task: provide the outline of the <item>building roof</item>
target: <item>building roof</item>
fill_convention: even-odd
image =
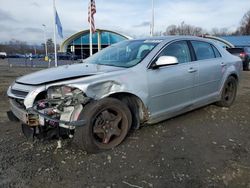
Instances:
[[[96,31],[97,32],[93,33],[93,45],[97,45],[98,41],[97,37],[98,39],[97,33],[100,32],[101,34],[101,38],[102,44],[109,45],[120,41],[126,39],[132,39],[131,37],[124,35],[121,34],[113,31],[101,29],[96,29]],[[65,40],[62,43],[60,51],[66,51],[67,46],[70,45],[88,45],[89,43],[89,30],[84,30],[74,34]]]
[[[250,46],[250,35],[247,35],[243,36],[222,36],[220,37],[228,41],[234,45],[235,46]]]

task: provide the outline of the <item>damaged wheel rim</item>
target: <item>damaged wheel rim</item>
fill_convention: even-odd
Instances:
[[[98,113],[96,115],[93,122],[93,133],[94,141],[97,145],[102,147],[105,148],[111,148],[117,145],[123,140],[127,133],[128,129],[128,123],[127,119],[125,115],[122,111],[117,108],[113,107],[114,108],[107,108],[103,109]]]

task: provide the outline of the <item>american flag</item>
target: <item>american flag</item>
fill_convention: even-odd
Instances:
[[[96,13],[96,9],[95,0],[90,0],[89,6],[88,9],[88,22],[91,23],[91,32],[94,33],[95,31],[94,15]]]

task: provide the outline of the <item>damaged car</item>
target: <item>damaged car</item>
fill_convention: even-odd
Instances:
[[[22,124],[23,133],[29,138],[49,139],[54,138],[58,139],[67,138],[73,139],[79,146],[89,152],[111,149],[120,144],[125,138],[131,128],[137,129],[143,124],[153,124],[186,112],[212,103],[225,107],[231,106],[235,99],[242,68],[241,59],[232,55],[212,41],[197,37],[179,36],[165,37],[129,40],[118,43],[106,48],[85,60],[80,64],[60,66],[32,73],[16,79],[8,89],[7,93],[10,101],[10,110],[7,114],[11,120],[19,120]]]

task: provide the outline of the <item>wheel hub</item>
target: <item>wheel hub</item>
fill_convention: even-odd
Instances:
[[[119,137],[120,136],[122,131],[120,127],[119,126],[122,119],[121,115],[118,113],[110,112],[107,110],[105,110],[98,115],[93,129],[94,134],[96,134],[101,141],[102,143],[107,144],[109,143],[117,137]]]

